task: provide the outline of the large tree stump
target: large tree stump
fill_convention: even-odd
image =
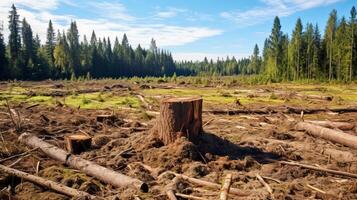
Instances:
[[[197,142],[198,137],[203,130],[202,127],[202,97],[183,97],[179,98],[167,98],[162,101],[160,107],[160,114],[157,125],[158,135],[165,145],[172,143],[178,138],[182,137],[182,136],[186,137],[191,141],[195,143]]]

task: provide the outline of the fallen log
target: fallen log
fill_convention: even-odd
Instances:
[[[158,178],[159,180],[166,172],[166,174],[169,173],[174,175],[178,178],[184,180],[185,180],[193,184],[199,185],[201,186],[205,186],[213,189],[217,189],[220,190],[222,185],[214,183],[207,181],[202,180],[200,179],[192,178],[188,176],[181,174],[176,173],[171,171],[167,171],[159,175]],[[239,196],[249,196],[250,194],[245,193],[236,188],[230,188],[230,193]]]
[[[169,200],[177,200],[177,199],[173,190],[167,190],[166,193],[167,197],[168,195]]]
[[[44,179],[44,178],[29,174],[15,169],[7,167],[3,165],[0,165],[0,170],[4,172],[5,173],[10,174],[37,184],[48,188],[65,195],[72,197],[85,197],[91,199],[95,199],[96,197],[87,193],[87,192],[80,191],[55,182],[50,180]]]
[[[322,126],[328,128],[336,128],[342,130],[352,130],[355,126],[356,125],[346,122],[340,122],[324,121],[307,120],[304,121],[306,122],[317,125]]]
[[[144,96],[143,96],[139,94],[137,95],[136,95],[140,101],[141,101],[144,108],[152,110],[150,109],[152,109],[152,105],[151,107],[150,104],[145,100]]]
[[[227,174],[225,180],[221,189],[220,198],[220,200],[227,200],[228,198],[228,196],[232,180],[232,174]]]
[[[198,197],[190,195],[183,194],[179,193],[175,193],[176,196],[181,197],[185,199],[200,200],[208,200],[206,198]]]
[[[250,114],[268,114],[281,113],[292,114],[290,113],[297,114],[301,114],[302,111],[306,114],[313,114],[323,112],[331,112],[342,113],[357,112],[357,107],[337,108],[324,108],[326,109],[320,108],[306,108],[286,107],[270,107],[268,108],[254,109],[250,109],[244,108],[246,109],[225,110],[204,110],[203,113],[206,113],[218,115],[229,115]]]
[[[270,188],[269,184],[266,183],[262,177],[258,174],[256,174],[256,176],[260,183],[265,187],[272,197],[273,197],[273,191],[271,187]]]
[[[140,190],[147,193],[149,189],[147,184],[137,179],[132,178],[123,174],[119,173],[107,168],[101,166],[97,164],[79,157],[71,154],[53,145],[46,142],[31,134],[27,133],[24,133],[19,136],[19,140],[23,143],[34,148],[38,148],[42,150],[46,154],[50,157],[62,163],[79,170],[104,182],[112,185],[116,187],[123,187],[130,186]]]
[[[334,142],[353,148],[357,148],[357,136],[352,135],[345,133],[341,131],[338,131],[326,128],[320,126],[305,122],[298,122],[296,126],[297,131],[298,130],[303,130],[314,136],[318,137]]]
[[[343,176],[354,178],[357,178],[357,174],[355,174],[347,172],[340,171],[328,169],[314,166],[310,165],[302,164],[294,162],[280,161],[278,162],[285,165],[298,166],[304,168],[313,170],[320,171],[332,174]]]
[[[329,156],[334,159],[341,162],[351,162],[355,160],[354,157],[352,153],[348,151],[343,151],[335,149],[327,148],[325,150],[324,148],[322,154]]]

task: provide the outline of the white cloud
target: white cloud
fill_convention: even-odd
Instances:
[[[94,29],[98,37],[110,37],[113,42],[117,35],[120,39],[125,32],[131,44],[134,46],[140,44],[147,48],[152,37],[155,38],[159,47],[175,46],[184,45],[198,40],[203,38],[210,37],[222,34],[222,30],[204,27],[188,26],[179,26],[153,23],[150,19],[146,19],[146,23],[142,23],[136,18],[128,14],[125,6],[119,3],[97,2],[90,2],[84,5],[71,4],[70,0],[58,0],[40,1],[38,8],[37,4],[30,0],[1,0],[0,7],[0,21],[4,20],[5,35],[8,35],[7,21],[8,13],[12,3],[16,3],[21,20],[24,16],[31,26],[35,33],[38,33],[42,41],[45,41],[48,22],[51,19],[56,30],[67,30],[71,21],[76,19],[81,38],[85,33],[89,38]],[[58,15],[53,12],[58,8],[60,3],[65,3],[69,6],[81,6],[78,9],[84,8],[82,12],[93,12],[97,13],[96,19],[79,17],[72,15]],[[36,7],[35,12],[34,10],[31,6]],[[121,19],[119,20],[112,20],[114,19]]]
[[[297,12],[317,7],[329,5],[343,0],[259,0],[266,5],[260,7],[256,7],[249,10],[241,11],[240,10],[236,11],[221,12],[221,17],[234,21],[238,24],[242,26],[246,26],[258,24],[268,20],[270,20],[276,16],[283,17],[291,15]]]
[[[209,60],[211,59],[214,61],[215,61],[219,58],[220,59],[226,59],[228,55],[231,59],[233,56],[237,59],[246,58],[250,56],[249,54],[243,53],[219,53],[221,54],[216,53],[212,53],[194,52],[173,52],[173,56],[174,60],[179,61],[203,61],[205,57]]]
[[[44,1],[24,0],[1,0],[0,3],[0,7],[6,7],[8,10],[12,4],[14,4],[18,7],[20,8],[24,7],[25,8],[29,8],[35,10],[45,10],[56,9],[58,6],[60,2],[60,0],[48,0]]]
[[[156,13],[156,17],[160,19],[163,19],[175,17],[180,13],[184,13],[188,11],[185,9],[175,8],[172,7],[168,8],[169,9],[163,11],[159,11]]]
[[[115,2],[90,2],[89,4],[91,8],[91,11],[93,11],[102,17],[115,19],[119,20],[132,21],[136,18],[128,14],[127,13],[126,7],[123,4]]]

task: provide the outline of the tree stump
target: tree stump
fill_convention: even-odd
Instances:
[[[198,137],[203,130],[202,127],[202,102],[203,102],[201,97],[182,97],[180,98],[167,98],[162,101],[160,107],[160,114],[157,125],[157,130],[160,138],[165,145],[172,143],[178,138],[182,137],[182,136],[186,137],[191,141],[195,143],[197,142]]]
[[[66,146],[67,151],[74,154],[79,154],[84,151],[91,148],[91,145],[92,137],[80,134],[75,134],[73,135],[65,136],[65,140]]]

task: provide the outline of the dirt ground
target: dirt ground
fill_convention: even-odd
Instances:
[[[285,85],[255,86],[229,85],[219,88],[212,86],[203,87],[178,83],[144,83],[94,81],[76,84],[48,81],[46,82],[25,82],[15,86],[10,83],[1,83],[0,130],[0,161],[5,158],[29,151],[25,156],[15,157],[0,164],[43,177],[106,199],[148,199],[167,200],[166,191],[170,185],[179,193],[210,199],[218,199],[221,191],[191,184],[187,181],[179,179],[173,183],[174,176],[163,172],[171,171],[192,177],[220,184],[229,172],[233,175],[231,187],[241,190],[246,196],[229,195],[229,199],[357,199],[357,179],[278,163],[281,161],[290,161],[357,174],[357,150],[310,135],[295,129],[295,123],[301,121],[301,114],[296,113],[278,112],[263,114],[246,113],[233,115],[223,114],[211,114],[210,110],[284,109],[288,106],[303,108],[329,108],[357,106],[357,86],[335,87],[314,85],[307,86]],[[25,132],[31,133],[48,142],[64,149],[64,136],[76,133],[88,134],[93,137],[91,149],[80,154],[81,157],[116,171],[146,182],[150,188],[147,194],[132,188],[116,188],[51,159],[39,150],[33,150],[18,142],[18,136]],[[159,140],[152,128],[155,124],[161,98],[165,96],[191,95],[203,95],[204,102],[203,125],[204,132],[198,144],[193,144],[183,137],[167,147]],[[71,198],[27,181],[0,172],[0,199],[48,199],[59,200]],[[357,125],[357,112],[335,113],[327,110],[317,113],[304,115],[304,120],[328,120],[338,122],[347,122]],[[8,106],[20,117],[16,118],[17,128],[11,119],[5,99],[9,100]],[[111,121],[97,122],[96,117],[104,114],[116,116]],[[271,195],[257,178],[257,174],[261,175],[273,191]],[[109,105],[110,98],[124,97],[126,103]],[[77,104],[73,99],[83,94],[89,96]],[[345,132],[357,136],[357,126]],[[88,98],[95,92],[97,100]],[[136,96],[143,96],[146,102],[142,102]],[[73,104],[67,103],[71,94]],[[113,102],[122,100],[114,98]]]

